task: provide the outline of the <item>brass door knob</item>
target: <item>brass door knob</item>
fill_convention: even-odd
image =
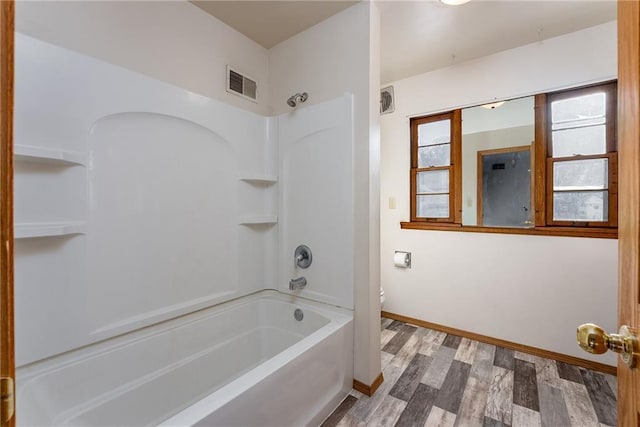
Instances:
[[[640,353],[640,346],[637,338],[626,325],[621,326],[618,334],[608,334],[599,326],[591,323],[587,323],[579,326],[577,330],[577,341],[581,348],[587,352],[594,354],[601,354],[609,350],[620,353],[623,360],[630,368],[634,368]]]

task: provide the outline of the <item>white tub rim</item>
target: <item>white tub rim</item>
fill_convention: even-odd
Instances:
[[[278,300],[288,303],[292,306],[310,309],[328,318],[329,323],[321,327],[284,350],[208,395],[182,409],[182,410],[157,425],[165,427],[190,425],[197,422],[234,399],[238,395],[248,390],[257,383],[263,380],[292,361],[297,357],[317,344],[324,338],[337,331],[353,320],[353,311],[337,306],[331,306],[327,304],[275,291],[277,294],[270,294]]]
[[[39,361],[18,368],[18,399],[22,389],[37,381],[41,376],[60,371],[73,366],[124,348],[184,326],[222,315],[227,312],[261,300],[269,300],[284,303],[290,306],[292,317],[294,308],[310,310],[328,319],[328,323],[307,335],[297,342],[210,393],[195,402],[174,408],[173,415],[163,421],[159,421],[160,425],[185,425],[184,421],[176,423],[174,419],[187,419],[196,421],[201,413],[202,418],[230,401],[234,398],[317,344],[321,339],[330,335],[352,321],[354,311],[271,289],[262,290],[218,304],[150,326]],[[62,410],[60,415],[73,409]]]

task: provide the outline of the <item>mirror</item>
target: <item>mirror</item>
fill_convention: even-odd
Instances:
[[[533,181],[532,177],[534,152],[533,148],[534,134],[534,96],[462,109],[462,224],[470,226],[515,227],[533,227]]]

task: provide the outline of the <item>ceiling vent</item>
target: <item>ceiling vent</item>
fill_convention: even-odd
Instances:
[[[388,86],[388,87],[381,89],[380,106],[380,114],[386,114],[391,113],[395,111],[394,94],[393,86]]]
[[[228,66],[227,65],[226,88],[227,92],[240,96],[253,102],[257,102],[257,84],[255,80],[244,75]]]

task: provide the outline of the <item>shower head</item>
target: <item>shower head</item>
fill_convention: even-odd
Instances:
[[[297,103],[300,102],[304,102],[308,99],[308,95],[307,91],[302,93],[297,93],[294,95],[288,98],[287,103],[291,108],[296,107]]]

